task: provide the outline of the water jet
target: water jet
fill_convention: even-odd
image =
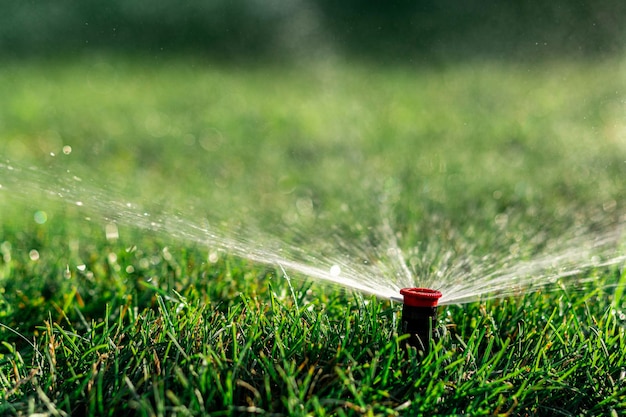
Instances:
[[[442,297],[442,293],[437,290],[426,288],[404,288],[399,291],[403,298],[403,306],[401,324],[401,330],[402,334],[409,334],[407,344],[426,353],[429,351],[434,327],[436,326],[438,300]]]

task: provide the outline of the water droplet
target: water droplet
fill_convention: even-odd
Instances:
[[[54,152],[50,152],[50,156],[53,157],[55,157],[56,156]]]
[[[34,221],[38,224],[42,225],[46,223],[48,218],[47,213],[43,211],[36,211],[34,215]]]
[[[314,208],[312,200],[310,198],[302,197],[304,198],[299,198],[296,202],[296,208],[299,215],[305,217],[309,217],[313,215],[314,213]]]
[[[330,269],[330,275],[334,277],[338,277],[341,273],[341,269],[339,265],[333,265]]]
[[[502,229],[505,228],[508,222],[508,215],[503,213],[496,215],[494,220],[497,226]]]
[[[40,259],[40,255],[38,251],[34,249],[29,252],[29,258],[33,261],[37,261]]]
[[[83,202],[81,201],[77,201],[75,204],[78,206],[83,206]]]
[[[114,223],[110,223],[105,226],[105,232],[107,241],[108,240],[117,240],[119,237],[119,233],[117,225]]]
[[[79,271],[84,272],[86,269],[86,265],[82,264],[80,265],[78,265],[77,268]]]

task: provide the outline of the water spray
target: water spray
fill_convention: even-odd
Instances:
[[[438,300],[442,295],[441,291],[425,288],[402,288],[399,293],[404,296],[401,324],[401,330],[402,334],[408,334],[409,338],[407,344],[425,353],[429,352],[434,327],[436,326]]]

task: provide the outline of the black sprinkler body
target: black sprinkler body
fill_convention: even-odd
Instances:
[[[426,288],[402,288],[399,293],[404,296],[401,324],[401,334],[410,334],[407,344],[425,353],[429,352],[433,330],[436,326],[438,301],[442,294],[440,291]]]

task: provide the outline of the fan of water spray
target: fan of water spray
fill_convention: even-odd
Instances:
[[[116,233],[118,225],[157,232],[183,242],[204,245],[215,253],[223,252],[259,263],[278,266],[291,273],[400,302],[404,301],[400,289],[420,287],[436,290],[442,294],[438,304],[458,304],[490,298],[510,296],[545,288],[554,288],[558,280],[578,278],[572,282],[584,285],[583,272],[595,268],[622,263],[626,257],[620,250],[622,224],[613,224],[611,229],[600,232],[577,232],[566,239],[562,237],[548,242],[541,251],[524,258],[518,254],[494,255],[478,257],[470,252],[460,253],[450,250],[419,252],[411,257],[418,262],[407,262],[388,219],[384,213],[380,228],[375,231],[378,237],[376,246],[336,240],[335,250],[316,255],[315,249],[291,244],[267,233],[253,233],[237,232],[205,219],[198,221],[197,216],[186,214],[181,211],[152,213],[104,188],[91,187],[74,175],[55,176],[50,172],[33,167],[21,167],[7,162],[0,164],[0,197],[6,200],[36,200],[39,195],[45,202],[54,200],[73,205],[92,221],[99,219],[107,233]]]

